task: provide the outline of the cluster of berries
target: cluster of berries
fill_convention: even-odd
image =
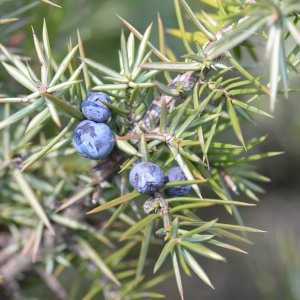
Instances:
[[[110,103],[112,102],[109,96],[102,92],[90,92],[82,103],[81,108],[82,112],[86,119],[78,123],[74,131],[73,140],[74,147],[79,154],[86,158],[97,160],[107,157],[111,152],[115,144],[114,136],[109,126],[105,123],[111,115],[111,111],[105,103]],[[169,170],[165,176],[161,168],[156,164],[148,162],[140,162],[133,167],[129,175],[130,184],[139,192],[145,194],[149,194],[154,192],[161,188],[167,182],[187,180],[186,179],[180,167],[174,167]],[[166,188],[165,192],[169,197],[183,196],[190,190],[191,186],[189,184],[184,186],[175,186]]]
[[[107,157],[111,152],[115,144],[114,136],[110,128],[105,122],[111,116],[111,110],[104,104],[105,102],[110,103],[112,102],[109,96],[101,92],[90,92],[82,103],[81,108],[83,114],[87,120],[80,121],[74,130],[73,141],[74,147],[79,154],[86,158],[97,160]]]
[[[129,177],[130,184],[139,192],[145,194],[149,194],[154,192],[161,188],[165,183],[175,181],[181,181],[186,180],[186,178],[180,167],[174,167],[168,170],[166,177],[161,168],[156,164],[148,162],[140,162],[134,166],[130,172]],[[182,196],[189,192],[191,185],[185,185],[183,186],[177,186],[169,187],[165,189],[165,193],[170,197]]]

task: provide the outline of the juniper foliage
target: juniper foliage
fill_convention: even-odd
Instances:
[[[77,299],[134,299],[163,297],[154,290],[156,285],[174,274],[181,300],[185,298],[182,274],[190,275],[193,271],[207,286],[214,286],[197,260],[198,256],[225,262],[222,249],[244,253],[241,244],[249,242],[247,232],[261,232],[244,224],[238,208],[253,206],[262,190],[258,183],[270,181],[255,169],[255,161],[279,154],[279,152],[257,153],[252,150],[265,141],[265,136],[244,138],[243,127],[246,122],[254,124],[256,115],[271,117],[278,94],[287,95],[295,90],[289,87],[289,76],[298,71],[300,43],[298,0],[236,1],[199,0],[199,6],[190,7],[188,1],[173,0],[179,28],[165,29],[162,20],[158,16],[159,42],[151,40],[151,24],[143,33],[120,17],[125,29],[120,33],[119,69],[113,70],[102,62],[86,56],[79,29],[76,41],[69,42],[68,51],[59,62],[53,52],[46,19],[43,23],[41,37],[32,32],[36,57],[29,58],[26,53],[17,53],[9,46],[0,43],[1,74],[0,125],[1,148],[0,152],[1,236],[0,269],[2,285],[11,298],[21,297],[22,284],[17,275],[33,270],[53,292],[57,299],[67,299],[71,293]],[[79,121],[84,119],[80,109],[81,102],[91,90],[106,92],[113,101],[106,105],[113,111],[108,123],[115,135],[116,147],[108,157],[96,163],[78,156],[71,143],[74,128]],[[150,195],[142,195],[132,189],[127,176],[134,164],[141,161],[157,163],[165,172],[173,166],[180,166],[187,180],[166,183],[162,189]],[[262,44],[270,61],[269,79],[254,75],[253,69],[243,66],[243,56],[246,52],[253,58],[252,65],[258,63],[257,50]],[[20,28],[15,18],[25,16],[39,1],[33,1],[7,14],[0,22],[7,29],[0,32],[2,40]],[[200,217],[199,211],[215,205],[222,206],[233,217],[231,225],[214,220],[205,220]],[[164,188],[189,184],[193,188],[187,195],[169,198],[164,192]],[[184,47],[185,51],[179,58],[165,43],[165,33],[173,35]],[[72,268],[85,281],[70,289],[61,280]],[[11,77],[23,88],[21,95],[15,94]],[[150,265],[156,275],[151,278],[145,277],[145,271]],[[161,272],[161,268],[170,259],[171,271]],[[270,112],[261,108],[267,98],[270,102]],[[160,253],[155,257],[150,254],[154,248]],[[186,23],[192,24],[193,29],[187,30]],[[56,5],[45,0],[43,5]],[[201,5],[211,8],[203,12]]]

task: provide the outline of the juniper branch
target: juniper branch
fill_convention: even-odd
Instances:
[[[152,131],[150,123],[155,124],[156,128],[159,127],[160,116],[160,112],[162,104],[165,103],[167,107],[168,112],[170,112],[187,98],[201,77],[201,81],[206,80],[208,75],[213,69],[208,65],[203,65],[201,69],[194,71],[189,71],[179,74],[172,80],[168,86],[171,88],[175,88],[179,86],[181,91],[180,95],[175,97],[164,94],[160,95],[159,99],[154,99],[142,118],[138,121],[133,123],[132,127],[126,135],[136,135],[144,133],[149,133]],[[249,16],[244,16],[239,20],[223,28],[218,32],[215,35],[214,39],[207,42],[203,47],[204,57],[207,57],[214,49],[214,45],[223,37],[225,33],[229,32],[242,23],[249,19]],[[124,152],[114,151],[113,155],[111,155],[103,162],[102,162],[89,171],[96,171],[102,169],[102,165],[108,162],[114,162],[118,165],[122,164],[128,156]],[[224,58],[225,54],[222,54],[213,59],[212,63],[217,62]],[[256,1],[249,0],[245,3],[250,5]],[[132,143],[136,145],[139,140],[133,140]],[[100,175],[103,180],[105,176]]]
[[[179,75],[174,79],[173,78],[172,82],[168,85],[173,88],[179,85],[183,91],[178,97],[169,96],[164,94],[161,94],[160,98],[156,100],[154,99],[144,116],[140,121],[134,123],[133,128],[130,132],[136,134],[147,133],[151,131],[150,126],[150,120],[154,122],[158,127],[159,123],[160,110],[163,103],[165,103],[169,112],[175,107],[184,101],[199,79],[200,73],[202,71],[189,71]]]
[[[168,86],[171,88],[175,88],[179,86],[182,91],[179,96],[176,97],[163,94],[162,93],[159,99],[154,99],[141,120],[133,124],[133,129],[129,132],[136,134],[147,133],[151,132],[150,121],[155,123],[158,128],[159,124],[160,114],[160,109],[163,102],[166,103],[168,112],[170,112],[187,98],[189,94],[193,89],[195,85],[198,81],[201,75],[204,81],[209,73],[213,69],[208,66],[204,66],[200,69],[195,71],[188,71],[178,75],[174,78]],[[214,47],[215,43],[223,37],[225,33],[229,32],[234,29],[236,25],[240,25],[251,17],[245,16],[239,20],[225,27],[218,32],[216,34],[213,40],[209,40],[203,47],[203,52],[206,57],[215,49]],[[212,60],[217,63],[221,59],[226,55],[222,54]],[[256,1],[250,0],[245,2],[250,4]]]

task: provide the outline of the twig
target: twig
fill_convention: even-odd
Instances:
[[[41,278],[46,284],[49,288],[49,289],[53,291],[53,292],[57,298],[58,299],[64,300],[68,299],[68,296],[64,288],[57,279],[57,278],[50,274],[47,274],[43,268],[42,267],[38,267],[37,266],[36,271]]]
[[[133,129],[131,133],[137,134],[146,133],[150,131],[150,120],[154,120],[155,123],[158,127],[159,123],[160,109],[163,102],[165,102],[167,106],[169,112],[184,100],[186,99],[189,93],[193,88],[199,79],[200,71],[198,71],[189,71],[178,75],[168,86],[173,87],[180,86],[183,91],[178,97],[169,96],[164,94],[162,94],[158,100],[154,100],[147,111],[144,116],[140,121],[135,123]]]

